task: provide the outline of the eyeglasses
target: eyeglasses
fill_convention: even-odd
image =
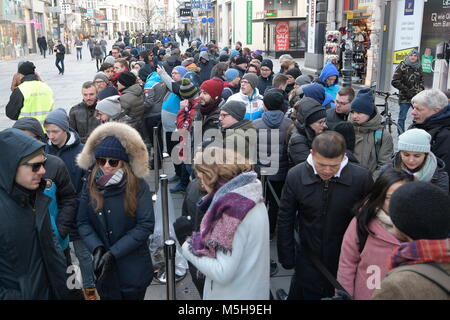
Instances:
[[[32,168],[32,172],[36,173],[37,172],[41,169],[40,168],[44,166],[47,160],[46,156],[42,162],[31,163],[27,162],[23,163],[23,165],[26,165],[31,167]]]
[[[341,101],[336,100],[335,103],[336,104],[342,105],[346,105],[350,103],[351,102],[345,102],[345,103]]]
[[[120,161],[121,160],[116,159],[98,158],[96,158],[96,161],[98,165],[102,167],[106,165],[106,163],[109,163],[110,166],[114,168],[118,166]]]
[[[106,83],[105,81],[101,80],[97,80],[93,83],[99,84]]]

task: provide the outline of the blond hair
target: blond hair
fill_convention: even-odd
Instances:
[[[198,177],[199,172],[202,176],[201,183],[211,189],[216,190],[221,182],[222,181],[228,181],[242,173],[250,171],[252,167],[249,160],[232,150],[228,149],[224,149],[217,147],[207,147],[203,152],[199,152],[195,155],[194,164],[194,169]]]

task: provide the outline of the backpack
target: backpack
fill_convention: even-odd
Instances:
[[[450,275],[441,267],[435,263],[423,263],[419,264],[409,265],[404,265],[396,268],[389,272],[387,276],[398,272],[405,271],[409,271],[418,274],[427,279],[435,284],[439,287],[449,295],[450,295]]]
[[[382,144],[384,130],[382,129],[376,129],[378,130],[374,131],[374,135],[375,153],[377,162],[378,162],[379,154]]]

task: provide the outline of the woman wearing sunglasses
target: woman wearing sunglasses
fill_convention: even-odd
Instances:
[[[77,162],[80,167],[89,171],[80,202],[77,220],[79,232],[86,245],[93,255],[94,259],[94,273],[97,279],[97,289],[101,299],[144,300],[146,289],[150,284],[152,279],[152,262],[146,241],[154,228],[154,216],[150,191],[148,185],[143,179],[148,173],[148,154],[145,144],[137,131],[125,123],[106,123],[96,128],[90,136],[82,152],[77,158]]]

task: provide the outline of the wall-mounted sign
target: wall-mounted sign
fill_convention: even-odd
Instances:
[[[180,8],[180,17],[188,17],[192,15],[191,9],[184,8]]]
[[[309,6],[308,25],[308,50],[306,50],[310,53],[314,53],[315,49],[315,42],[316,16],[316,0],[310,0]]]
[[[405,6],[404,15],[413,15],[414,13],[414,0],[405,0]]]
[[[276,51],[285,51],[289,50],[289,21],[278,21],[276,25]]]

